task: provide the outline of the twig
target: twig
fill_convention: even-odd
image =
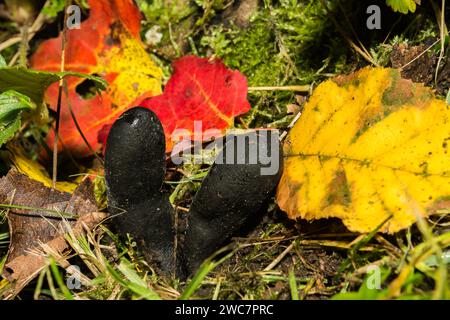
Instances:
[[[53,148],[53,155],[52,178],[52,187],[54,190],[56,186],[57,176],[57,167],[58,145],[58,141],[60,120],[61,104],[63,85],[64,81],[62,77],[59,82],[58,95],[56,115],[55,134]],[[66,34],[67,28],[66,24],[67,18],[67,10],[65,10],[63,25],[62,37],[61,46],[61,62],[60,71],[64,73],[65,67],[65,56]],[[67,6],[67,0],[66,2],[66,8]]]
[[[14,66],[14,65],[18,59],[20,55],[20,51],[21,50],[17,51],[13,57],[11,59],[8,64],[8,66]]]
[[[266,267],[263,271],[269,271],[271,270],[291,251],[295,244],[295,241],[293,241],[283,252]]]
[[[28,43],[40,29],[44,23],[46,18],[45,13],[44,15],[41,11],[31,26],[28,31],[27,39]],[[13,37],[1,43],[0,44],[0,51],[2,51],[5,49],[22,41],[22,36],[18,35],[19,36]],[[44,9],[48,4],[48,0],[43,7]]]
[[[432,44],[428,47],[421,53],[413,59],[404,65],[400,67],[401,70],[405,68],[417,60],[426,53],[438,43],[442,40],[438,39]]]
[[[437,80],[441,63],[444,57],[445,49],[445,36],[447,33],[447,28],[445,24],[445,4],[446,0],[442,0],[442,6],[439,13],[439,8],[432,2],[433,7],[435,10],[438,20],[439,27],[440,31],[440,41],[441,43],[440,52],[435,72],[435,76],[434,79],[436,88],[437,86]],[[440,21],[439,19],[440,16]]]
[[[24,25],[21,29],[21,44],[19,50],[19,62],[20,66],[25,67],[27,66],[27,62],[28,42],[28,36],[29,30],[28,25]]]
[[[69,97],[68,87],[66,82],[64,78],[63,85],[64,91],[66,98],[67,103],[72,119],[78,131],[84,142],[90,151],[97,159],[103,166],[104,162],[103,159],[95,152],[85,136],[81,129],[74,113],[72,107]]]
[[[344,31],[339,24],[332,14],[328,9],[326,4],[324,0],[321,0],[322,4],[325,8],[330,18],[334,24],[337,30],[342,36],[357,53],[358,53],[366,60],[370,63],[378,67],[380,66],[373,58],[372,56],[356,45]]]
[[[292,85],[290,86],[266,86],[248,87],[248,91],[290,91],[305,92],[309,92],[311,87],[310,85]]]
[[[18,36],[16,37],[11,38],[7,40],[6,40],[0,44],[0,51],[2,51],[7,48],[11,46],[21,42],[22,38],[23,37]]]

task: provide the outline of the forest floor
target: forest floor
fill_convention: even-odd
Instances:
[[[219,260],[207,260],[192,280],[186,282],[161,276],[145,262],[132,239],[119,239],[106,225],[98,228],[81,243],[72,243],[73,254],[63,260],[78,265],[83,273],[92,283],[79,289],[67,289],[52,270],[52,264],[20,292],[20,298],[59,299],[76,298],[101,299],[151,298],[157,296],[163,299],[330,299],[426,299],[445,297],[449,284],[447,271],[450,257],[450,210],[428,219],[426,233],[416,225],[392,235],[378,233],[360,234],[349,232],[338,219],[319,220],[314,222],[289,220],[272,200],[261,222],[252,232],[233,239],[226,252]],[[163,70],[165,79],[169,77],[172,60],[185,55],[214,56],[221,58],[227,66],[246,75],[250,88],[248,98],[252,107],[249,113],[237,119],[235,126],[245,128],[271,127],[286,131],[297,113],[301,111],[311,92],[278,89],[293,85],[309,85],[313,88],[322,81],[341,74],[347,74],[368,65],[402,68],[403,77],[434,87],[437,97],[445,99],[450,85],[450,54],[447,35],[444,40],[446,46],[441,50],[440,1],[423,1],[415,13],[403,14],[393,12],[384,1],[371,1],[381,8],[382,20],[381,29],[371,30],[366,27],[366,1],[250,0],[147,1],[137,0],[144,17],[141,34],[149,52]],[[187,175],[182,183],[166,184],[175,205],[188,208],[201,183],[199,173],[205,167],[182,167]],[[42,40],[56,35],[58,23],[63,17],[62,9],[55,4],[48,20],[30,41],[29,54],[34,51]],[[5,42],[19,31],[3,20],[1,26],[0,43]],[[9,234],[0,231],[0,259],[6,255]],[[19,49],[19,43],[0,52],[9,62]],[[379,276],[376,291],[367,287],[374,267]],[[437,257],[438,252],[427,246],[438,241],[444,243],[441,257]],[[177,182],[178,175],[167,175],[168,180]],[[133,284],[143,285],[147,289],[139,292]],[[261,92],[251,87],[274,87]],[[79,2],[84,4],[84,16],[89,12],[84,0]],[[450,11],[447,7],[444,17],[449,21]],[[104,190],[100,189],[100,197],[105,197]]]

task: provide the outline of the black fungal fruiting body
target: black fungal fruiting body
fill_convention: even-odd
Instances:
[[[120,233],[132,235],[148,258],[157,262],[162,270],[172,273],[174,269],[173,258],[175,233],[173,228],[174,218],[174,212],[167,195],[161,192],[165,171],[165,140],[163,128],[157,116],[148,109],[138,107],[129,110],[122,114],[112,127],[108,137],[105,158],[105,176],[107,188],[108,210],[114,217],[115,224]]]
[[[222,152],[217,156],[216,160],[221,159],[221,164],[214,164],[203,181],[200,189],[195,196],[189,212],[188,226],[183,251],[189,272],[194,272],[203,260],[220,248],[223,243],[238,232],[255,226],[261,216],[261,211],[274,190],[280,178],[281,168],[273,175],[263,175],[261,170],[264,166],[258,163],[251,164],[249,143],[257,143],[249,139],[240,152],[235,152],[234,163],[226,164],[226,152],[232,150],[237,150],[237,142],[234,138],[227,137],[227,141]],[[278,163],[282,165],[281,153],[278,144],[275,147],[279,156]],[[260,142],[258,148],[269,149],[267,145]]]
[[[225,160],[227,151],[236,149],[230,145],[235,143],[235,139],[228,139],[222,151],[217,158],[219,163],[214,164],[205,178],[200,189],[195,196],[188,215],[188,225],[183,243],[178,245],[179,249],[175,255],[174,210],[169,201],[168,195],[161,192],[165,169],[165,142],[163,129],[156,115],[148,109],[137,107],[127,111],[113,124],[107,141],[105,159],[105,170],[109,212],[114,215],[118,215],[114,220],[119,232],[123,234],[129,233],[138,241],[148,260],[156,261],[163,272],[173,274],[174,270],[181,278],[196,271],[201,262],[221,246],[227,240],[238,232],[255,224],[261,216],[261,211],[274,190],[281,175],[282,157],[277,143],[277,150],[279,167],[275,174],[269,175],[262,174],[263,165],[249,162],[251,149],[248,144],[254,142],[245,140],[244,152],[237,155],[232,165]],[[257,146],[267,152],[271,144],[260,140]]]

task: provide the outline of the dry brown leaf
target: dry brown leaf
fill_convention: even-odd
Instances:
[[[70,227],[75,236],[82,234],[84,227],[92,229],[106,217],[105,213],[98,212],[90,179],[85,179],[72,194],[51,189],[39,182],[31,179],[15,170],[11,170],[8,175],[0,179],[0,203],[12,205],[7,214],[11,237],[8,255],[2,274],[8,281],[14,283],[13,288],[6,293],[6,297],[12,298],[46,266],[46,256],[41,249],[41,245],[45,244],[57,252],[61,254],[69,247],[64,237]]]

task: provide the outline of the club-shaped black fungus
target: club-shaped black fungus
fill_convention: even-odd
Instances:
[[[165,171],[165,138],[162,126],[156,115],[148,109],[137,107],[128,110],[113,124],[107,140],[105,158],[105,173],[109,211],[114,217],[113,221],[121,235],[128,233],[136,240],[147,259],[156,262],[164,273],[174,273],[174,211],[166,195],[161,192]]]
[[[235,136],[226,137],[226,143],[203,182],[192,203],[188,217],[188,225],[184,240],[178,247],[175,258],[174,247],[176,233],[174,229],[174,210],[168,199],[168,195],[161,192],[165,171],[165,140],[163,128],[155,114],[148,109],[137,107],[125,112],[113,125],[107,140],[105,159],[105,171],[109,211],[114,217],[114,223],[121,234],[129,234],[138,241],[139,246],[148,261],[157,263],[162,271],[182,278],[195,272],[199,265],[231,237],[255,225],[264,212],[264,208],[278,183],[282,169],[282,157],[277,135],[273,140],[274,133],[270,134],[271,139],[261,139],[267,131],[257,131],[249,135],[249,139],[240,140]],[[267,155],[263,165],[261,155]],[[269,158],[271,170],[266,170]]]
[[[246,230],[254,226],[262,216],[263,210],[279,181],[282,170],[282,155],[278,141],[278,133],[273,140],[258,140],[256,149],[250,147],[256,141],[246,140],[240,143],[242,149],[238,150],[236,136],[231,140],[229,136],[223,150],[217,157],[215,163],[203,181],[200,189],[197,193],[190,208],[188,224],[183,250],[187,265],[188,272],[193,273],[206,258],[217,250],[227,240],[240,231]],[[256,154],[267,154],[268,150],[272,158],[273,171],[262,169],[267,166],[254,162]],[[258,137],[267,131],[257,131]],[[220,158],[222,164],[217,163]],[[269,134],[275,135],[275,132]]]

